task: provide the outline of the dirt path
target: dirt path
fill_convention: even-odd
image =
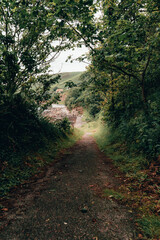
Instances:
[[[77,128],[81,128],[84,123],[86,123],[82,120],[82,116],[80,115],[78,115],[75,122],[74,127]]]
[[[118,186],[120,182],[119,178],[114,177],[117,173],[111,162],[100,152],[94,140],[89,134],[85,134],[82,139],[75,144],[54,166],[48,169],[46,176],[33,183],[20,194],[14,201],[14,208],[6,216],[6,222],[11,220],[9,224],[0,232],[0,240],[74,240],[78,239],[85,240],[127,240],[136,239],[135,234],[133,215],[128,209],[112,201],[102,197],[102,189],[106,187],[111,187]]]

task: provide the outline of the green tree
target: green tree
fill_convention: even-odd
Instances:
[[[57,55],[61,50],[74,46],[75,41],[79,41],[80,46],[82,41],[88,42],[91,35],[91,33],[87,26],[92,26],[91,21],[95,10],[91,8],[93,1],[89,0],[83,1],[57,1],[59,0],[49,1],[44,0],[40,1],[33,0],[29,1],[22,0],[10,1],[5,0],[0,3],[0,58],[0,77],[1,85],[0,89],[1,93],[1,101],[12,100],[17,93],[28,94],[30,89],[33,90],[32,86],[38,81],[44,79],[44,77],[39,78],[39,75],[43,73],[46,75],[50,63]],[[86,28],[86,37],[80,35],[80,34],[76,28],[83,32],[83,34]],[[59,45],[55,45],[55,41],[59,41]],[[42,91],[46,88],[44,87]]]
[[[155,55],[158,64],[159,44],[159,11],[158,4],[154,1],[140,1],[102,1],[102,16],[100,20],[97,24],[98,29],[97,31],[98,47],[92,49],[92,57],[93,65],[99,67],[100,70],[109,70],[113,72],[127,76],[134,79],[141,88],[143,102],[144,101],[145,103],[147,99],[145,86],[146,84],[146,77],[149,67],[154,60],[155,63]]]
[[[35,81],[39,78],[39,74],[47,72],[48,67],[46,64],[46,58],[50,55],[53,50],[52,43],[52,39],[49,39],[48,26],[49,28],[47,16],[48,11],[44,4],[45,4],[45,1],[5,1],[5,0],[0,3],[0,38],[1,42],[0,47],[0,65],[1,97],[1,101],[12,101],[16,93],[26,94],[31,88]]]
[[[158,1],[142,0],[133,1],[129,0],[118,1],[114,0],[106,1],[99,1],[99,8],[101,12],[99,19],[94,24],[96,27],[96,38],[94,32],[93,37],[95,45],[93,47],[92,42],[87,42],[90,47],[90,56],[91,64],[88,71],[92,76],[92,84],[94,84],[94,89],[100,91],[104,97],[103,107],[105,118],[112,128],[118,127],[120,135],[124,137],[131,146],[135,145],[136,149],[153,156],[157,155],[160,151],[158,146],[160,141],[159,136],[160,131],[159,110],[159,100],[160,86],[159,81],[160,67],[160,16],[159,12],[160,6]]]

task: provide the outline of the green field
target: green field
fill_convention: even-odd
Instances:
[[[53,85],[52,88],[53,90],[55,87],[64,89],[65,88],[65,84],[70,81],[71,81],[78,85],[81,81],[79,78],[83,72],[65,72],[60,74],[61,76],[61,78],[58,83]]]

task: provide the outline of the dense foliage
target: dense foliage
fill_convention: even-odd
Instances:
[[[105,12],[108,6],[104,5],[104,23],[110,25],[110,35],[101,46],[104,50],[105,60],[108,66],[107,68],[110,92],[107,91],[107,97],[109,100],[106,107],[107,111],[106,118],[113,128],[118,126],[121,135],[124,136],[125,140],[129,145],[134,146],[134,149],[146,154],[149,157],[154,157],[160,154],[160,137],[160,127],[159,94],[160,88],[158,76],[160,72],[159,64],[160,60],[159,56],[160,42],[159,8],[156,2],[152,1],[134,1],[134,3],[127,2],[122,4],[113,5],[114,13],[106,17]],[[110,24],[112,19],[114,19],[114,25]],[[107,41],[108,47],[104,47]]]
[[[52,140],[52,148],[56,149],[57,141],[66,135],[70,130],[70,126],[67,120],[52,124],[41,117],[40,110],[55,101],[59,98],[49,91],[58,85],[50,87],[59,81],[59,76],[52,75],[49,71],[50,62],[63,50],[84,44],[90,49],[89,57],[90,64],[87,71],[82,77],[82,84],[77,86],[72,82],[67,82],[66,87],[71,88],[66,100],[66,104],[70,108],[77,106],[82,106],[87,109],[91,116],[95,118],[99,113],[103,114],[103,131],[101,136],[105,134],[104,128],[109,128],[112,140],[115,144],[119,141],[121,146],[131,157],[130,152],[146,157],[143,163],[134,156],[134,161],[129,157],[129,166],[136,165],[140,168],[145,165],[149,166],[152,160],[157,158],[160,154],[160,78],[160,4],[159,0],[57,0],[2,0],[0,4],[0,158],[1,180],[0,191],[3,195],[12,187],[31,176],[32,163],[43,166],[43,161],[37,157],[33,160],[28,157],[28,153],[32,153],[45,146]],[[104,135],[101,139],[104,148],[106,139]],[[123,157],[122,164],[127,160]],[[81,57],[82,62],[85,57]]]
[[[54,59],[61,50],[84,44],[90,49],[90,53],[89,58],[91,63],[86,74],[82,85],[77,87],[71,91],[71,98],[68,97],[66,101],[69,107],[76,105],[86,106],[93,117],[102,110],[104,114],[104,119],[112,130],[118,129],[120,137],[131,147],[137,151],[145,154],[148,158],[153,157],[157,157],[160,153],[160,118],[159,100],[160,86],[159,82],[160,64],[160,56],[159,52],[160,46],[160,13],[159,15],[160,6],[158,1],[142,0],[130,1],[132,0],[121,1],[115,0],[105,1],[83,1],[79,0],[71,1],[61,1],[57,0],[51,1],[11,1],[9,2],[4,0],[0,5],[0,19],[1,23],[0,30],[0,79],[1,83],[0,88],[0,109],[2,125],[7,126],[1,130],[7,133],[4,139],[8,138],[8,144],[12,145],[13,134],[16,136],[17,123],[21,122],[21,114],[16,113],[17,109],[21,109],[21,102],[26,110],[27,116],[34,112],[33,115],[38,116],[37,110],[42,102],[42,106],[55,100],[52,94],[53,100],[49,91],[51,84],[55,84],[59,78],[49,74],[49,62]],[[7,124],[5,118],[10,119]],[[55,41],[60,42],[55,45]],[[70,87],[75,86],[70,83]],[[94,14],[98,11],[97,15]]]
[[[53,124],[42,118],[40,114],[43,109],[49,104],[58,100],[58,96],[50,93],[51,85],[54,85],[59,80],[59,76],[52,75],[49,70],[50,62],[54,60],[61,50],[67,49],[74,46],[75,41],[79,40],[80,37],[75,30],[75,20],[77,25],[79,21],[85,17],[81,25],[82,31],[86,28],[86,23],[92,20],[90,5],[94,2],[90,1],[85,1],[85,5],[80,1],[39,0],[26,1],[24,0],[4,0],[0,2],[0,157],[1,181],[3,177],[3,189],[6,181],[6,189],[10,189],[7,185],[7,175],[5,171],[9,168],[15,171],[21,166],[28,168],[24,163],[27,155],[39,150],[43,147],[48,145],[48,141],[52,141],[55,145],[54,147],[56,150],[56,143],[70,131],[70,126],[67,120]],[[11,185],[16,184],[22,176],[17,175]]]
[[[50,86],[54,84],[59,80],[59,76],[54,76],[49,70],[50,62],[55,59],[57,55],[60,51],[74,46],[74,42],[80,39],[75,30],[73,22],[78,24],[79,20],[86,16],[81,25],[81,28],[85,28],[87,22],[91,21],[92,17],[91,16],[92,10],[89,8],[93,1],[85,1],[85,5],[80,1],[45,1],[35,1],[37,0],[27,1],[18,0],[10,1],[5,0],[0,2],[0,103],[1,125],[0,127],[2,144],[0,143],[1,149],[5,144],[9,149],[13,145],[17,144],[15,138],[19,142],[18,138],[20,130],[26,132],[29,136],[35,126],[35,133],[37,127],[35,118],[38,119],[38,109],[43,108],[48,104],[58,100],[57,96],[50,94]],[[27,123],[27,120],[33,118],[33,121]],[[23,124],[23,118],[27,119],[24,125]],[[30,141],[35,141],[31,137],[30,135]]]
[[[91,79],[91,85],[94,92],[98,92],[103,97],[104,101],[99,103],[104,114],[104,119],[112,130],[112,135],[115,130],[119,132],[119,138],[135,151],[145,154],[149,160],[157,157],[160,153],[160,110],[159,105],[160,83],[159,79],[160,71],[160,6],[158,1],[142,0],[144,1],[119,1],[113,0],[111,1],[100,1],[99,8],[101,11],[100,17],[96,22],[96,34],[97,38],[95,42],[95,46],[90,45],[90,56],[91,64],[88,69]]]
[[[85,72],[80,76],[80,80],[78,80],[82,82],[76,87],[73,87],[69,92],[65,101],[66,106],[70,109],[74,108],[75,107],[80,106],[87,110],[91,118],[95,118],[97,114],[101,111],[101,107],[100,106],[103,100],[104,100],[102,94],[96,89],[95,88],[94,84],[92,84],[93,79],[92,78],[91,74],[87,72]]]

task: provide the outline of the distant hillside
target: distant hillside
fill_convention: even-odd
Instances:
[[[65,84],[69,81],[71,81],[75,83],[75,84],[79,84],[81,82],[79,78],[83,72],[65,72],[60,74],[61,76],[61,80],[58,80],[60,81],[51,88],[55,88],[55,87],[64,89],[65,88]]]

